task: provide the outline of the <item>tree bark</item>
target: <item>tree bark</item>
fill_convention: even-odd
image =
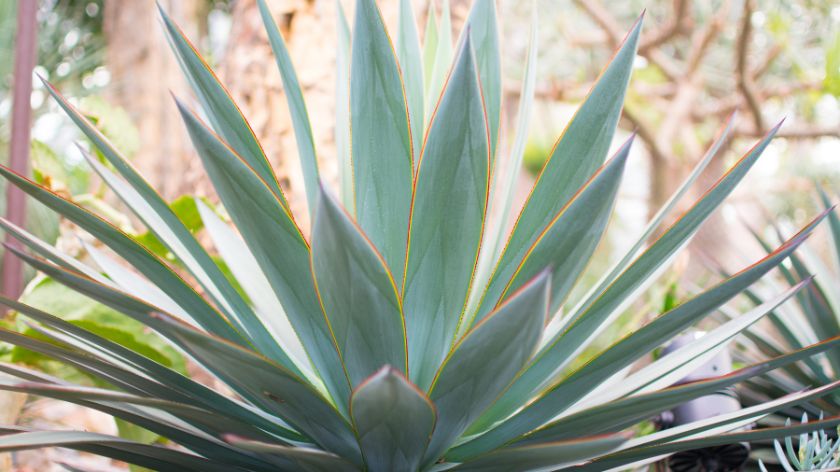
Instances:
[[[194,156],[170,92],[182,97],[189,95],[189,88],[166,41],[157,10],[152,1],[136,1],[106,0],[104,12],[104,31],[107,43],[106,64],[111,75],[111,83],[108,89],[109,102],[125,109],[138,129],[141,143],[139,151],[131,158],[133,163],[166,199],[171,199],[189,190],[190,181],[184,177]],[[191,38],[196,28],[196,20],[201,4],[199,0],[160,0],[161,5],[185,31]]]

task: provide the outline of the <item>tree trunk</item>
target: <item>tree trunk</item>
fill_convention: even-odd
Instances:
[[[183,97],[189,95],[188,86],[168,45],[161,27],[157,10],[151,1],[136,1],[106,0],[104,14],[104,31],[107,43],[106,63],[111,76],[108,98],[110,102],[125,109],[138,129],[140,136],[140,148],[131,161],[165,198],[171,199],[189,190],[189,179],[184,179],[193,153],[170,92]],[[197,0],[160,0],[161,5],[186,32],[192,38],[201,2]]]

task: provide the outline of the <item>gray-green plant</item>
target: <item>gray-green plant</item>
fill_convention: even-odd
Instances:
[[[422,46],[409,0],[400,1],[400,26],[393,46],[374,0],[357,1],[352,32],[338,3],[336,135],[340,197],[322,180],[304,97],[283,39],[264,2],[258,3],[283,81],[295,133],[313,225],[305,237],[255,135],[219,81],[166,13],[161,14],[167,35],[209,124],[179,99],[178,105],[193,144],[235,229],[200,200],[196,203],[209,238],[237,281],[233,282],[173,211],[120,153],[53,87],[50,91],[107,162],[88,155],[90,165],[165,247],[189,277],[182,277],[161,257],[98,215],[4,168],[1,175],[99,240],[97,268],[68,256],[6,221],[0,222],[30,250],[12,249],[23,259],[58,282],[148,326],[225,386],[221,390],[175,371],[134,350],[22,302],[1,301],[30,319],[43,339],[0,329],[0,340],[42,353],[104,380],[110,387],[84,387],[18,365],[0,364],[21,382],[2,381],[0,388],[64,400],[106,412],[170,440],[177,448],[80,431],[44,431],[8,426],[0,438],[0,451],[52,446],[74,448],[157,470],[199,471],[352,470],[605,470],[653,461],[676,451],[800,433],[839,424],[840,416],[789,427],[744,431],[738,429],[775,410],[824,396],[840,388],[840,382],[792,393],[740,411],[633,438],[633,426],[665,409],[840,346],[840,338],[832,338],[705,381],[670,387],[743,331],[808,284],[804,281],[668,356],[633,371],[636,361],[719,308],[788,257],[826,215],[819,216],[769,255],[615,341],[580,368],[565,369],[658,275],[737,185],[773,138],[775,127],[651,244],[646,243],[729,135],[730,123],[701,163],[628,251],[578,303],[566,300],[605,231],[633,139],[627,140],[607,161],[640,37],[639,19],[554,147],[512,229],[506,232],[536,84],[536,23],[522,85],[520,109],[510,150],[500,144],[502,91],[499,52],[501,42],[493,0],[476,0],[454,49],[447,2],[440,15],[430,12]]]
[[[824,429],[807,434],[801,434],[798,439],[798,450],[793,447],[793,439],[789,436],[784,438],[785,445],[783,449],[780,440],[774,440],[774,448],[781,467],[787,472],[822,470],[837,470],[838,464],[838,447],[840,447],[840,441],[830,438]],[[759,466],[762,472],[767,472],[766,466],[759,460]],[[807,423],[808,419],[807,412],[802,417],[802,423]],[[785,423],[790,426],[790,418]],[[820,418],[824,417],[821,413]]]

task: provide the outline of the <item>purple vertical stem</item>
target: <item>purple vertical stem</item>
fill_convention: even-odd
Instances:
[[[37,0],[19,0],[17,6],[17,24],[16,28],[13,84],[10,151],[10,160],[9,165],[12,170],[23,175],[27,175],[29,157],[32,113],[31,106],[32,78],[37,56]],[[2,291],[5,296],[16,299],[23,291],[23,269],[21,261],[6,250],[3,258],[2,277]],[[16,187],[7,183],[7,197],[6,218],[16,225],[25,226],[25,202],[24,193]],[[14,245],[20,244],[7,234],[6,239],[7,243]]]

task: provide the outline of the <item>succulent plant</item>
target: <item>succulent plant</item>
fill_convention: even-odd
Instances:
[[[832,439],[823,429],[809,434],[801,434],[799,438],[798,451],[794,449],[791,436],[784,438],[785,444],[784,448],[779,440],[774,440],[774,446],[779,463],[786,472],[824,470],[837,470],[838,464],[838,448],[840,448],[840,441],[837,441],[836,436]],[[761,472],[767,472],[767,469],[762,461],[758,461]],[[802,423],[807,423],[808,419],[807,412],[802,416]],[[790,426],[790,418],[785,423]],[[820,418],[824,417],[820,413]]]
[[[837,347],[838,337],[775,356],[722,377],[671,387],[697,365],[807,284],[805,280],[651,365],[632,371],[635,362],[726,303],[792,254],[825,214],[762,259],[617,340],[580,368],[567,367],[633,301],[739,183],[774,135],[770,132],[650,245],[645,244],[727,137],[728,126],[703,161],[625,255],[578,303],[567,299],[606,229],[632,142],[630,138],[607,160],[642,29],[639,19],[555,145],[509,235],[504,223],[512,209],[512,184],[520,166],[536,79],[535,28],[525,74],[516,136],[507,159],[501,159],[499,37],[493,0],[476,0],[454,53],[445,8],[439,24],[432,13],[423,51],[408,0],[401,1],[401,24],[394,49],[374,0],[357,1],[352,36],[339,7],[337,122],[340,198],[321,179],[304,100],[284,42],[263,1],[260,6],[288,98],[313,223],[308,239],[299,228],[263,151],[235,103],[176,25],[163,13],[163,27],[210,125],[179,101],[178,105],[196,150],[236,231],[211,209],[197,202],[211,240],[237,279],[241,293],[157,193],[66,99],[50,87],[58,102],[108,162],[87,156],[91,166],[180,262],[195,287],[160,258],[100,217],[6,169],[0,171],[9,181],[94,236],[122,260],[98,248],[98,269],[64,254],[4,220],[1,225],[30,250],[11,249],[51,278],[142,323],[177,347],[226,387],[220,390],[165,367],[138,353],[52,315],[7,298],[1,301],[30,319],[40,338],[0,329],[0,340],[42,353],[103,379],[114,388],[84,388],[18,365],[0,364],[0,369],[21,380],[0,383],[0,388],[64,400],[106,412],[170,440],[178,448],[77,431],[41,431],[9,426],[0,437],[0,451],[49,446],[75,448],[158,470],[232,471],[319,470],[602,470],[653,461],[676,451],[799,433],[840,423],[838,416],[802,425],[743,432],[739,428],[777,409],[824,396],[840,387],[839,382],[779,397],[735,413],[633,438],[632,427],[665,409]]]

